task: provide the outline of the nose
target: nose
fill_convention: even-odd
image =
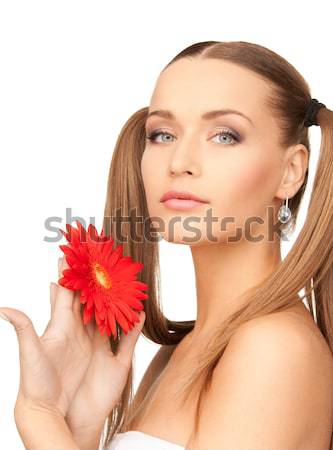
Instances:
[[[181,142],[179,139],[173,150],[170,161],[169,168],[170,175],[173,177],[185,174],[191,175],[198,176],[201,172],[199,160],[199,155],[196,150],[196,146],[193,141],[191,142],[190,140],[183,137]]]

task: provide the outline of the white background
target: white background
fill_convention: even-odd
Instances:
[[[57,245],[66,241],[49,243],[44,240],[45,236],[55,236],[45,230],[44,221],[51,216],[58,216],[64,229],[66,208],[71,208],[73,215],[82,217],[88,223],[90,217],[95,217],[98,231],[102,223],[108,171],[114,146],[121,128],[132,113],[148,104],[158,73],[179,51],[193,43],[206,40],[242,40],[261,44],[279,53],[295,66],[310,84],[313,96],[332,108],[333,104],[331,47],[332,39],[332,16],[329,11],[330,1],[303,2],[223,1],[188,2],[128,1],[19,1],[9,0],[0,2],[0,82],[1,284],[0,305],[20,309],[32,319],[38,334],[42,334],[49,319],[49,283],[57,280],[57,258],[63,254]],[[196,317],[196,305],[193,269],[189,247],[161,242],[162,296],[164,314],[171,319],[190,320]],[[19,382],[19,360],[16,334],[11,324],[0,319],[0,344],[1,360],[0,383],[0,447],[9,450],[24,449],[14,422],[13,413]],[[135,354],[135,389],[158,346],[140,335]],[[311,127],[310,133],[313,152],[310,162],[310,190],[320,141],[320,127]],[[302,209],[301,220],[306,212],[306,202]],[[284,255],[289,247],[285,245],[283,249]]]

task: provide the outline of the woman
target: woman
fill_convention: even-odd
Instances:
[[[81,327],[79,299],[55,284],[51,296],[54,312],[50,322],[53,333],[37,338],[27,315],[9,308],[1,308],[18,330],[21,352],[21,381],[15,416],[22,439],[30,445],[50,442],[46,428],[60,448],[97,448],[107,418],[103,449],[246,449],[332,449],[333,397],[332,318],[333,260],[333,112],[311,97],[306,81],[287,61],[269,49],[253,43],[208,41],[194,44],[179,53],[164,69],[158,79],[148,108],[143,108],[131,116],[124,126],[117,141],[110,168],[104,226],[106,233],[116,234],[110,219],[119,207],[127,215],[135,208],[142,218],[151,218],[152,228],[168,241],[190,245],[195,270],[197,294],[197,317],[195,321],[175,322],[164,317],[159,306],[155,276],[158,272],[158,245],[146,237],[137,243],[130,239],[123,245],[128,253],[145,264],[141,277],[150,287],[150,295],[138,327],[115,343],[117,354],[111,353],[109,343],[91,328]],[[307,219],[296,242],[283,262],[280,253],[280,241],[293,229],[308,177],[309,150],[308,126],[321,126],[322,143]],[[141,328],[145,336],[161,345],[132,400],[132,354]],[[71,341],[71,371],[46,369],[64,364],[52,353],[52,338],[64,352]],[[31,361],[44,369],[32,374],[26,367]],[[43,382],[45,386],[43,394],[33,389]],[[195,222],[195,237],[189,225],[189,217]],[[189,193],[197,197],[200,201],[189,200]],[[71,384],[63,387],[71,373]],[[70,335],[66,345],[62,334]],[[64,260],[59,273],[67,266]],[[303,287],[305,296],[298,296]]]

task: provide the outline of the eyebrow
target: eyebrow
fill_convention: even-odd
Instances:
[[[228,109],[223,109],[208,111],[201,115],[201,119],[208,120],[214,119],[222,115],[232,114],[236,114],[239,115],[244,118],[250,122],[253,127],[255,125],[254,124],[250,118],[246,115],[238,110],[227,108]],[[175,116],[171,111],[167,110],[154,110],[156,111],[151,111],[147,116],[146,121],[149,117],[154,116],[158,116],[167,119],[172,120],[176,120]]]

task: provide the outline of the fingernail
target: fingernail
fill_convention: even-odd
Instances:
[[[7,321],[10,321],[8,317],[2,313],[0,313],[0,317]]]

